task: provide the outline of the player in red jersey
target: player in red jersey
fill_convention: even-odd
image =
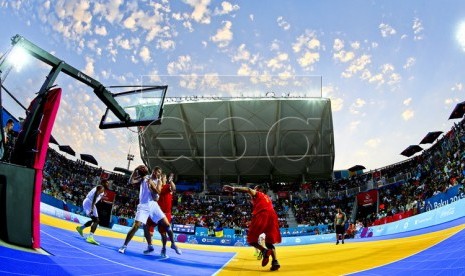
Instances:
[[[173,180],[174,176],[175,175],[171,174],[166,182],[166,175],[162,176],[162,180],[163,184],[161,188],[157,202],[161,209],[165,214],[169,222],[171,223],[172,217],[172,200],[173,194],[176,190],[176,186]],[[162,244],[161,256],[166,257],[167,232],[165,227],[161,225],[158,225],[158,230],[161,236]],[[153,236],[154,229],[156,225],[153,221],[149,218],[143,231],[149,231],[151,236]],[[147,254],[153,251],[153,247],[149,243],[148,249],[144,251],[144,254]]]
[[[276,256],[276,251],[274,244],[281,243],[281,235],[279,227],[278,217],[273,207],[271,199],[265,194],[262,186],[258,185],[253,189],[245,187],[234,187],[227,185],[223,186],[223,190],[229,192],[234,192],[247,193],[251,195],[253,207],[252,212],[252,219],[249,228],[247,238],[248,243],[261,251],[263,256],[262,262],[262,266],[266,266],[268,264],[270,255],[272,256],[272,264],[270,270],[277,270],[281,267]],[[265,233],[265,244],[266,248],[258,243],[259,237],[263,233]]]

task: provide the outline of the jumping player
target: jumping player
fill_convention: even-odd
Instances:
[[[162,184],[158,199],[158,204],[160,208],[164,213],[169,223],[171,223],[172,217],[172,198],[173,194],[176,190],[176,186],[173,180],[174,176],[173,174],[170,174],[168,181],[165,181],[167,176],[163,175],[162,180]],[[162,257],[166,257],[166,244],[168,239],[167,234],[166,228],[158,224],[158,230],[161,235],[162,245],[160,256]],[[144,231],[149,231],[149,235],[153,237],[154,227],[157,225],[149,218],[145,226]],[[144,252],[144,254],[148,254],[154,251],[153,245],[148,244],[148,248]]]
[[[137,206],[136,216],[132,227],[127,234],[124,244],[117,250],[121,253],[124,254],[126,250],[127,246],[142,223],[146,223],[147,219],[149,216],[149,202],[152,198],[150,191],[148,187],[148,179],[152,177],[157,179],[161,173],[161,169],[158,167],[154,168],[150,177],[145,177],[148,173],[148,169],[145,165],[140,165],[135,169],[131,175],[129,180],[129,184],[134,185],[140,185],[139,196],[139,203]],[[151,238],[146,236],[146,240]]]
[[[151,175],[143,178],[140,182],[140,186],[139,203],[137,209],[135,223],[127,235],[123,246],[118,251],[123,254],[125,253],[128,244],[141,224],[146,223],[149,216],[153,221],[166,228],[166,231],[169,237],[172,242],[171,247],[178,254],[182,254],[181,250],[176,245],[173,238],[173,232],[170,224],[166,218],[165,214],[161,210],[158,204],[154,199],[154,191],[159,194],[162,184],[161,177],[162,171],[160,167],[155,167],[153,170]],[[148,243],[151,244],[151,236],[146,234],[149,231],[144,231]],[[130,181],[138,181],[132,175]]]
[[[270,270],[274,271],[279,269],[280,265],[277,259],[275,246],[273,245],[281,242],[281,234],[279,230],[279,226],[278,217],[274,209],[270,198],[263,192],[264,190],[259,184],[253,189],[245,187],[234,187],[227,185],[223,186],[223,190],[229,192],[234,192],[247,193],[252,196],[253,209],[252,212],[252,219],[248,231],[247,242],[262,252],[263,259],[262,260],[262,267],[266,266],[269,262],[270,254],[272,257],[272,264]],[[265,244],[266,248],[258,243],[259,236],[263,233],[265,233]]]
[[[101,184],[93,188],[87,195],[83,202],[83,208],[86,214],[86,215],[90,216],[91,220],[85,223],[84,225],[76,227],[77,232],[84,238],[83,230],[88,227],[91,226],[90,232],[86,239],[86,242],[98,245],[100,244],[94,239],[94,234],[98,226],[99,221],[97,209],[95,205],[101,200],[104,195],[105,190],[108,190],[109,184],[108,179],[102,179]]]

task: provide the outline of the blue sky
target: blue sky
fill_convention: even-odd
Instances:
[[[418,144],[428,131],[448,131],[455,121],[447,119],[456,104],[464,100],[463,84],[465,80],[465,2],[461,1],[243,1],[219,1],[197,0],[175,1],[10,1],[0,0],[0,53],[9,50],[11,36],[20,34],[106,85],[140,84],[146,76],[163,75],[225,75],[322,76],[322,96],[331,99],[332,105],[336,152],[335,169],[346,169],[358,163],[372,169],[405,160],[399,153],[410,144]],[[90,153],[95,155],[101,166],[111,170],[114,166],[127,167],[126,155],[129,149],[138,156],[138,147],[127,130],[101,130],[97,127],[105,108],[89,89],[62,75],[56,82],[65,90],[53,134],[61,144],[69,144],[79,153]],[[38,66],[45,74],[37,74],[37,70],[18,72],[21,81],[7,79],[6,84],[13,88],[15,95],[26,105],[30,102],[48,70]],[[17,116],[23,115],[18,107],[10,103],[12,113]],[[179,96],[177,91],[168,90],[168,96]]]

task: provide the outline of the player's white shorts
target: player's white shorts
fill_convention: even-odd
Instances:
[[[86,215],[91,216],[98,217],[97,207],[95,206],[94,206],[92,214],[90,212],[92,205],[92,201],[86,198],[83,202],[83,208]]]
[[[151,218],[153,222],[157,223],[166,216],[162,210],[161,209],[159,205],[156,201],[149,201],[150,217]]]
[[[146,223],[149,216],[149,204],[147,203],[143,203],[145,204],[139,204],[137,205],[137,209],[135,217],[135,220],[145,224]]]

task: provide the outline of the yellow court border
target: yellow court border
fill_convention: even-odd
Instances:
[[[236,252],[234,258],[219,271],[218,276],[255,275],[264,275],[264,273],[279,273],[279,275],[344,275],[378,267],[400,260],[418,253],[452,236],[465,228],[465,223],[451,228],[410,237],[377,241],[355,242],[347,239],[345,244],[324,243],[298,246],[277,246],[277,253],[281,268],[278,272],[269,272],[269,266],[261,267],[260,262],[253,255],[255,250],[250,247],[234,247],[188,244],[179,244],[179,248],[220,252]],[[76,223],[41,214],[41,223],[68,230],[75,231]],[[96,231],[96,236],[103,236],[124,239],[126,235],[102,228]],[[134,241],[144,242],[142,237],[134,237]],[[153,244],[161,244],[157,239]]]

